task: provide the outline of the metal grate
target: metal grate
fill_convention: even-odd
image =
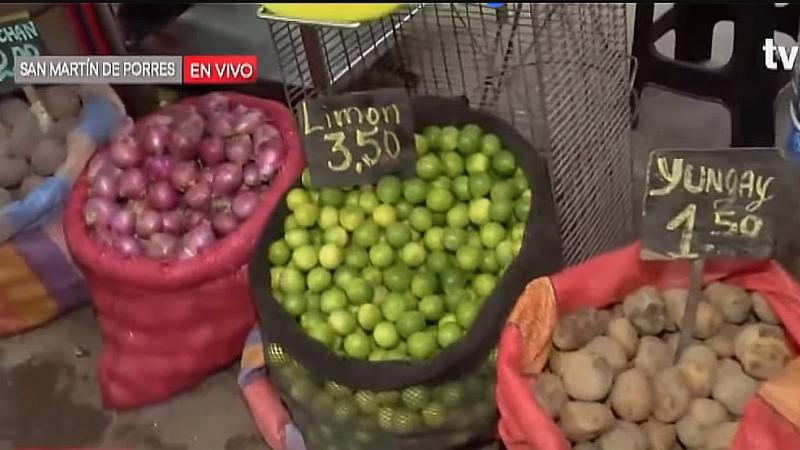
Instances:
[[[302,99],[325,92],[336,92],[394,86],[406,87],[412,93],[467,97],[474,106],[492,111],[510,122],[550,159],[566,262],[575,263],[632,239],[631,154],[629,139],[629,62],[627,51],[625,4],[550,4],[510,3],[498,10],[478,4],[456,3],[452,4],[411,4],[390,17],[352,29],[309,26],[283,22],[268,22],[278,52],[288,103],[295,106]]]

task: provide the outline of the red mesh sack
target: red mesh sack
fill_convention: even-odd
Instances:
[[[639,287],[649,284],[663,288],[688,286],[689,263],[667,262],[644,262],[639,260],[639,245],[635,244],[602,255],[550,277],[535,280],[528,285],[502,334],[497,364],[498,375],[497,398],[501,417],[499,431],[508,450],[568,450],[570,446],[557,425],[537,403],[531,394],[532,376],[543,368],[547,357],[547,346],[558,315],[568,313],[582,306],[602,308],[609,306]],[[702,282],[724,281],[762,294],[782,321],[788,336],[795,344],[800,341],[800,286],[774,261],[749,262],[713,261],[706,264]],[[748,403],[732,446],[733,450],[772,450],[800,448],[800,431],[757,394]]]
[[[255,213],[235,231],[204,254],[188,260],[165,263],[141,258],[128,260],[114,250],[91,239],[82,218],[82,208],[88,196],[88,182],[84,172],[69,197],[64,215],[64,228],[68,247],[76,263],[85,276],[100,325],[104,346],[99,362],[98,375],[104,406],[114,409],[125,409],[158,402],[197,384],[213,371],[234,361],[240,353],[247,334],[255,322],[255,313],[248,281],[247,265],[264,226],[278,202],[300,175],[304,162],[293,115],[284,105],[273,101],[230,93],[228,97],[247,106],[263,110],[281,132],[288,154],[285,165],[262,197]],[[186,103],[193,104],[197,99],[186,99]]]

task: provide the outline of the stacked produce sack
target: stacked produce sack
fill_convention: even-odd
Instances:
[[[246,267],[263,226],[303,164],[292,114],[280,103],[236,94],[216,93],[175,103],[134,123],[129,121],[117,131],[106,149],[95,156],[71,193],[65,216],[66,241],[88,283],[103,333],[104,347],[99,363],[99,382],[106,407],[128,408],[160,401],[203,380],[205,376],[236,358],[255,319],[247,277]]]
[[[74,267],[65,247],[61,222],[61,211],[72,183],[98,144],[102,144],[117,120],[123,116],[121,103],[111,89],[104,87],[90,90],[61,86],[38,89],[38,93],[47,115],[41,123],[27,102],[13,96],[0,102],[0,270],[4,275],[0,284],[0,336],[27,330],[89,301],[89,296],[80,273]]]
[[[688,265],[675,262],[639,262],[637,245],[602,256],[549,278],[532,281],[512,316],[500,346],[498,399],[502,414],[501,429],[509,449],[644,450],[700,449],[704,450],[800,448],[800,434],[790,425],[800,420],[795,402],[800,394],[796,369],[786,370],[795,355],[800,329],[800,287],[773,262],[709,264],[691,342],[678,353],[678,343],[687,301]],[[536,331],[525,319],[533,315],[540,317]]]
[[[406,179],[387,174],[374,185],[348,189],[314,187],[313,178],[306,173],[301,184],[288,192],[283,205],[273,216],[250,269],[261,320],[264,345],[260,347],[257,334],[244,354],[242,383],[265,439],[276,448],[295,449],[285,436],[294,436],[271,390],[254,370],[265,365],[307,449],[400,449],[421,448],[452,449],[488,443],[496,437],[497,420],[494,397],[494,348],[504,319],[524,282],[526,273],[546,271],[559,263],[557,239],[551,233],[553,218],[546,168],[537,154],[508,125],[487,114],[436,101],[428,108],[414,107],[416,126],[416,175]],[[254,348],[263,348],[265,359],[257,359]]]

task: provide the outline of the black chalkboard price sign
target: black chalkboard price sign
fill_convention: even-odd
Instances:
[[[393,173],[408,177],[414,173],[416,161],[413,118],[409,98],[403,89],[382,89],[377,90],[322,97],[305,101],[300,106],[302,143],[305,157],[310,171],[312,184],[315,188],[326,187],[348,187],[374,183],[382,176]]]
[[[788,163],[784,161],[776,149],[766,148],[738,148],[718,150],[657,150],[650,154],[642,221],[641,238],[643,248],[670,258],[690,259],[724,257],[764,258],[772,255],[776,224],[780,213],[788,207],[783,201]]]
[[[47,53],[40,32],[26,11],[8,16],[0,17],[0,94],[12,91],[17,88],[14,82],[14,65],[17,58],[23,56],[38,56]]]

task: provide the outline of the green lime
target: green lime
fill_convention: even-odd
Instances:
[[[445,408],[456,408],[462,405],[465,399],[464,389],[459,382],[448,382],[434,389],[434,396]]]
[[[431,399],[431,394],[429,390],[422,386],[413,386],[405,388],[401,392],[401,400],[406,407],[412,410],[419,411],[423,410],[427,406]]]
[[[295,250],[292,255],[292,263],[299,269],[306,272],[317,266],[319,262],[317,249],[311,245],[306,245]]]
[[[345,229],[337,225],[333,227],[326,229],[323,235],[323,244],[333,244],[339,247],[344,248],[347,244],[349,240],[349,235]]]
[[[321,267],[315,267],[306,275],[306,281],[309,291],[316,293],[322,292],[328,289],[332,283],[332,274],[327,270]]]
[[[506,238],[506,229],[501,225],[495,222],[491,222],[481,226],[480,231],[480,238],[483,246],[489,249],[495,249],[498,244]]]
[[[421,299],[418,306],[419,310],[425,317],[429,321],[435,322],[439,320],[443,315],[445,311],[445,303],[441,296],[437,295],[430,295]]]
[[[417,158],[416,171],[417,176],[424,180],[432,180],[438,177],[442,172],[442,166],[441,162],[437,156],[433,154],[428,154]]]
[[[422,411],[422,418],[423,422],[427,427],[438,428],[444,425],[447,421],[446,412],[447,414],[446,408],[441,404],[437,402],[430,402]]]
[[[286,202],[289,209],[293,212],[297,210],[299,206],[311,203],[311,198],[309,194],[305,189],[299,188],[293,188],[287,193],[286,198]]]
[[[480,147],[480,151],[487,156],[491,156],[498,153],[501,149],[502,145],[500,140],[498,136],[494,134],[485,134],[481,141]]]
[[[411,282],[411,292],[419,298],[423,298],[426,296],[434,294],[438,286],[438,281],[436,275],[430,272],[418,272],[413,275]]]
[[[406,309],[406,304],[402,295],[393,295],[390,293],[385,300],[381,308],[382,313],[384,318],[393,322],[399,319],[399,318]]]
[[[458,146],[459,151],[465,154],[473,153],[477,151],[481,143],[482,131],[477,125],[470,124],[463,127],[459,133]]]
[[[403,223],[395,223],[386,228],[385,233],[387,243],[395,248],[401,248],[411,240],[411,231],[407,225]]]
[[[286,242],[288,247],[293,250],[303,246],[308,245],[311,241],[310,233],[305,229],[294,229],[286,231],[284,238]]]
[[[423,130],[423,134],[427,142],[431,146],[438,146],[439,139],[442,132],[441,128],[437,126],[428,126]]]
[[[389,175],[381,178],[378,182],[376,188],[376,195],[381,202],[387,204],[394,204],[402,199],[403,186],[402,181],[397,176]]]
[[[362,329],[369,331],[373,330],[377,324],[382,320],[382,315],[380,309],[374,304],[369,303],[360,306],[357,315],[357,320]]]
[[[404,181],[403,186],[403,196],[406,201],[413,205],[421,203],[426,199],[428,189],[428,185],[423,179],[417,178],[412,178]]]
[[[374,191],[370,190],[363,190],[359,197],[359,206],[368,214],[372,213],[379,203],[378,198]]]
[[[433,218],[431,212],[427,209],[423,207],[415,207],[411,212],[409,218],[409,222],[412,227],[413,228],[418,231],[424,231],[430,228],[433,224]]]
[[[363,390],[360,390],[355,393],[354,398],[355,401],[362,413],[369,415],[373,415],[377,414],[380,408],[380,402],[378,396],[375,392]]]
[[[452,207],[455,200],[454,196],[449,190],[442,188],[433,188],[430,189],[426,198],[426,204],[427,208],[434,212],[445,212]]]
[[[461,269],[454,267],[448,267],[439,274],[439,278],[442,288],[445,293],[449,293],[465,286],[467,281],[467,274]]]
[[[450,178],[454,178],[464,173],[465,168],[465,164],[462,156],[455,152],[446,152],[440,156],[443,168],[443,172]]]
[[[450,259],[449,255],[445,252],[441,250],[437,250],[431,252],[428,256],[426,263],[427,267],[435,273],[439,273],[447,269],[450,265]]]
[[[459,134],[459,129],[453,126],[447,126],[443,127],[441,133],[438,138],[438,147],[440,151],[445,152],[451,152],[455,150],[458,146]]]
[[[310,170],[307,168],[305,168],[302,173],[301,176],[301,185],[307,189],[311,189],[312,187]]]
[[[521,241],[523,239],[525,230],[525,224],[523,223],[517,223],[512,226],[512,229],[510,235],[513,240],[517,240]]]
[[[424,330],[426,324],[425,317],[420,311],[404,311],[396,321],[396,327],[398,332],[403,339],[406,339],[414,333]]]
[[[341,289],[345,289],[352,281],[354,279],[358,276],[358,272],[354,268],[346,266],[341,266],[334,271],[333,281],[335,286]]]
[[[485,252],[481,263],[480,270],[485,273],[497,273],[501,268],[496,255],[496,251],[494,252]]]
[[[334,244],[325,244],[319,249],[318,258],[319,264],[324,268],[331,270],[338,268],[342,263],[344,259],[344,251],[339,247]]]
[[[280,239],[275,241],[270,245],[269,252],[268,256],[270,263],[277,266],[284,265],[288,262],[291,256],[290,249],[285,240]]]
[[[403,299],[406,306],[406,310],[416,310],[418,306],[419,299],[411,292],[407,292],[403,294]]]
[[[429,147],[428,140],[423,136],[415,133],[415,149],[417,156],[423,155],[429,153]]]
[[[377,419],[379,427],[383,430],[387,432],[392,432],[393,430],[394,418],[395,412],[394,408],[388,406],[384,406],[379,409]]]
[[[403,200],[398,202],[395,207],[397,215],[398,220],[405,220],[408,218],[413,207],[409,202]]]
[[[306,311],[311,312],[319,312],[320,308],[320,295],[316,293],[307,293],[305,297],[306,297]]]
[[[371,220],[367,220],[354,230],[352,237],[352,242],[357,245],[366,248],[373,246],[379,241],[381,233],[377,224]]]
[[[441,189],[450,190],[452,183],[452,179],[444,175],[443,174],[429,183],[430,188],[437,188]]]
[[[383,283],[382,272],[380,268],[372,266],[366,266],[361,271],[361,277],[365,280],[372,286],[375,288],[383,287]],[[374,295],[372,301],[377,301],[379,290],[376,290]]]
[[[469,214],[468,216],[469,209],[468,205],[463,203],[456,203],[447,213],[446,218],[446,222],[448,226],[455,228],[465,228],[469,223]]]
[[[432,221],[432,225],[436,227],[444,227],[446,224],[446,213],[444,212],[436,212],[431,214]]]
[[[451,251],[455,251],[466,243],[467,238],[467,234],[463,229],[459,228],[448,228],[445,233],[444,241],[443,242],[446,249]]]
[[[513,175],[517,167],[514,154],[507,150],[502,150],[491,156],[491,163],[493,172],[499,176],[508,177]]]
[[[496,277],[490,274],[481,273],[475,276],[472,281],[472,288],[475,292],[478,297],[482,298],[486,298],[493,292],[496,285]]]
[[[326,323],[326,318],[321,312],[317,311],[309,311],[308,311],[300,317],[300,323],[303,328],[307,330],[311,327],[317,325]]]
[[[469,205],[469,210],[468,212],[470,220],[473,224],[482,225],[490,222],[490,213],[491,201],[486,198],[480,198],[471,201]]]
[[[338,210],[336,208],[329,206],[324,206],[320,209],[318,222],[321,229],[326,230],[330,228],[337,227],[339,224]]]
[[[445,301],[447,308],[448,312],[455,314],[457,311],[458,306],[462,303],[471,301],[471,296],[470,291],[462,287],[453,290],[446,295]]]
[[[305,278],[301,272],[292,268],[285,268],[281,274],[279,285],[282,292],[286,294],[301,293],[305,291]]]
[[[369,355],[371,351],[371,344],[369,338],[362,332],[357,332],[347,336],[344,340],[344,351],[349,357],[357,359],[366,359]]]
[[[380,322],[375,327],[373,331],[373,339],[378,346],[385,349],[389,349],[397,345],[399,338],[397,330],[394,324],[390,322]]]
[[[464,329],[468,330],[472,325],[476,319],[480,310],[480,305],[474,302],[461,302],[458,306],[456,312],[457,323]]]
[[[356,318],[349,311],[343,310],[338,310],[330,313],[327,323],[335,333],[341,336],[345,336],[354,332],[357,325]]]
[[[444,250],[444,245],[445,229],[438,227],[432,227],[425,232],[423,238],[423,242],[426,248],[431,251],[440,251]]]
[[[311,238],[311,244],[316,247],[320,247],[324,242],[324,234],[322,229],[318,228],[313,228],[309,230],[310,240]]]
[[[280,287],[280,277],[284,268],[282,267],[272,267],[270,270],[270,287],[274,290],[278,290]]]
[[[409,267],[419,267],[424,263],[427,255],[427,251],[423,245],[417,242],[409,242],[400,250],[400,258],[403,262],[403,263]]]
[[[494,183],[491,189],[490,195],[491,201],[506,201],[510,202],[514,200],[517,196],[517,192],[516,188],[512,182],[508,181],[499,181]]]
[[[292,381],[289,391],[289,396],[293,399],[301,404],[305,404],[310,402],[319,391],[313,382],[307,379],[300,378]]]
[[[346,309],[348,303],[346,295],[342,290],[336,287],[334,287],[322,292],[320,299],[320,308],[322,312],[330,314],[334,311]]]
[[[345,193],[337,188],[330,187],[326,187],[321,189],[320,194],[320,203],[324,206],[330,206],[335,208],[339,208],[343,206],[345,202]]]
[[[518,199],[514,204],[514,214],[515,218],[521,222],[526,220],[530,210],[530,198],[527,199],[523,196]]]
[[[346,230],[352,232],[358,228],[364,221],[364,212],[361,208],[352,206],[346,206],[340,210],[339,217],[340,225]]]
[[[347,192],[345,196],[345,206],[354,207],[359,207],[360,191],[355,189]]]
[[[497,260],[501,267],[504,267],[511,263],[515,257],[514,252],[514,246],[511,240],[505,240],[500,242],[495,249]]]
[[[305,295],[298,293],[291,294],[287,294],[282,302],[282,305],[287,312],[291,315],[297,317],[301,315],[305,312],[307,304]]]
[[[354,419],[358,414],[358,406],[352,398],[346,397],[337,400],[333,414],[333,418],[335,422],[344,423]]]
[[[367,266],[369,262],[369,256],[367,250],[361,247],[351,246],[346,249],[344,263],[349,267],[356,269],[361,269]]]
[[[491,163],[490,158],[486,155],[482,153],[476,153],[468,156],[466,162],[466,170],[469,175],[475,175],[481,173],[488,173]]]
[[[368,358],[369,361],[382,361],[386,359],[386,351],[382,349],[374,349]]]
[[[350,285],[345,288],[346,294],[351,304],[360,305],[365,303],[371,301],[374,295],[374,290],[371,284],[365,280],[360,278],[354,278]]]
[[[383,280],[386,287],[391,291],[400,293],[405,292],[409,289],[410,281],[412,274],[411,270],[405,264],[395,264],[384,271],[383,276]]]
[[[293,215],[288,215],[284,220],[284,231],[287,232],[290,230],[293,230],[299,228],[297,224],[296,220]]]
[[[453,179],[452,183],[451,188],[457,199],[461,201],[467,201],[471,199],[469,184],[469,179],[466,175],[462,175]]]
[[[397,221],[397,214],[395,209],[391,205],[385,204],[381,204],[375,208],[373,212],[373,220],[378,226],[386,228],[393,224]]]
[[[422,425],[422,420],[420,414],[404,409],[400,408],[395,411],[392,428],[393,432],[400,435],[412,433],[418,430]]]
[[[501,223],[505,223],[511,218],[513,213],[514,205],[511,201],[499,200],[492,200],[490,205],[489,214],[491,221]]]
[[[335,334],[328,324],[323,322],[324,323],[311,323],[306,329],[308,336],[329,348],[333,346],[335,339]]]
[[[421,331],[412,334],[408,339],[407,342],[409,356],[415,359],[428,359],[436,353],[438,346],[436,339],[436,334],[425,331]]]
[[[311,406],[312,411],[316,414],[324,416],[330,416],[334,411],[335,407],[335,403],[332,397],[326,392],[321,392],[316,395],[312,401]]]
[[[445,348],[460,340],[463,335],[462,329],[454,322],[447,322],[439,325],[437,336],[437,341],[441,348]]]
[[[456,260],[459,268],[468,272],[473,272],[479,267],[482,257],[482,248],[470,245],[464,245],[456,251]]]
[[[317,205],[312,203],[307,203],[298,206],[294,213],[295,220],[297,221],[298,226],[306,228],[314,226],[319,218],[320,211]]]
[[[395,254],[393,248],[386,243],[377,243],[369,249],[369,258],[372,265],[378,268],[385,268],[390,266],[395,261]]]
[[[486,173],[479,173],[469,177],[470,194],[472,198],[479,198],[487,196],[490,192],[492,188],[492,179],[490,175]]]
[[[528,181],[523,172],[518,168],[513,177],[511,181],[515,185],[517,192],[523,192],[529,189]]]

